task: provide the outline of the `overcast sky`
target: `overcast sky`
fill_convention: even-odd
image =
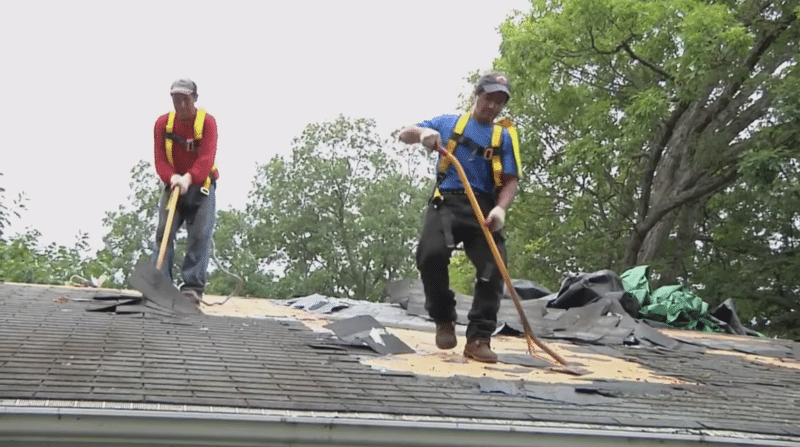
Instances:
[[[470,92],[465,78],[473,71],[487,71],[499,53],[499,25],[515,10],[529,11],[529,0],[415,0],[393,1],[374,0],[216,1],[38,1],[4,1],[0,18],[3,69],[0,75],[0,121],[2,125],[1,183],[7,204],[23,190],[29,201],[21,219],[12,219],[11,234],[34,228],[43,233],[42,242],[72,246],[79,231],[88,233],[94,249],[102,248],[102,217],[127,199],[131,168],[140,160],[153,161],[153,124],[158,116],[172,109],[169,87],[176,78],[189,77],[198,84],[199,104],[216,117],[219,131],[217,162],[220,172],[218,209],[243,208],[256,168],[276,155],[290,155],[291,142],[307,124],[333,120],[340,114],[353,118],[374,118],[383,137],[399,127],[444,113],[456,113],[460,94]]]

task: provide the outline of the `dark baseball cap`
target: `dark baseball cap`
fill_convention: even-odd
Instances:
[[[491,72],[480,77],[476,83],[475,93],[478,94],[482,92],[492,93],[500,91],[506,93],[510,99],[511,95],[510,86],[507,76],[501,72]]]
[[[170,94],[183,94],[191,96],[195,99],[197,98],[197,87],[195,83],[191,80],[187,78],[183,78],[177,80],[172,83],[170,90]]]

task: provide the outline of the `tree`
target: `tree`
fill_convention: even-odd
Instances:
[[[158,202],[162,188],[160,181],[154,175],[154,168],[151,164],[142,160],[131,169],[132,178],[129,184],[131,193],[123,203],[118,206],[117,210],[106,212],[102,225],[109,230],[103,238],[105,246],[98,254],[98,260],[105,264],[115,284],[122,287],[130,287],[127,281],[137,264],[149,259],[150,249],[154,244],[157,219]],[[176,252],[176,259],[183,259],[178,257]]]
[[[87,233],[78,233],[74,246],[70,247],[58,245],[54,243],[44,246],[40,242],[41,233],[37,229],[28,228],[24,233],[11,236],[8,240],[2,237],[10,222],[11,217],[21,217],[21,212],[26,209],[24,193],[20,193],[10,207],[5,203],[4,188],[0,187],[0,279],[23,283],[50,284],[60,284],[80,282],[88,276],[95,274],[99,277],[102,273],[102,266],[86,255],[89,249]]]
[[[521,194],[519,207],[537,218],[517,222],[531,249],[541,255],[527,266],[552,275],[561,267],[570,270],[609,268],[621,270],[639,264],[652,264],[661,269],[663,281],[677,281],[699,240],[709,236],[702,233],[704,210],[712,198],[734,186],[750,163],[769,153],[785,162],[796,155],[800,127],[796,118],[800,78],[797,63],[797,0],[771,1],[741,1],[661,0],[646,2],[623,0],[535,0],[528,16],[511,19],[502,25],[501,57],[495,64],[510,75],[514,91],[511,109],[520,127],[531,183]]]
[[[765,333],[798,339],[800,335],[800,259],[798,252],[800,241],[796,226],[800,218],[800,179],[796,160],[788,163],[774,163],[769,159],[761,159],[757,166],[752,166],[735,186],[712,198],[704,211],[703,233],[710,236],[698,243],[696,266],[691,277],[694,282],[705,285],[703,297],[715,305],[731,297],[737,297],[738,313],[756,324],[758,330]]]
[[[14,200],[10,206],[6,203],[5,194],[5,189],[0,185],[0,244],[5,243],[3,236],[11,222],[11,217],[20,217],[20,211],[25,209],[25,203],[26,199],[23,193],[20,193],[18,197]],[[4,174],[0,173],[0,177]]]
[[[375,134],[373,120],[349,119],[341,116],[332,122],[308,125],[300,137],[294,140],[291,160],[276,157],[259,168],[244,218],[250,230],[239,235],[243,238],[243,247],[257,259],[259,271],[264,275],[269,268],[279,280],[274,289],[280,297],[317,293],[361,299],[378,300],[386,282],[411,275],[414,270],[413,256],[422,208],[428,192],[420,179],[402,170],[401,158],[409,149],[397,144],[393,146]]]
[[[10,223],[10,217],[11,211],[8,207],[5,202],[5,189],[2,187],[0,187],[0,242],[4,242],[2,238],[4,230]]]
[[[278,295],[277,286],[278,277],[268,270],[268,265],[255,256],[249,245],[248,238],[250,227],[255,220],[242,211],[233,209],[226,211],[218,211],[214,233],[214,252],[212,259],[215,266],[210,273],[207,288],[208,293],[223,295],[234,293],[241,296],[273,297]],[[237,290],[239,280],[232,275],[238,276],[242,279],[241,290]]]

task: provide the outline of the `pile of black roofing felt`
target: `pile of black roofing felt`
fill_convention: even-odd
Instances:
[[[640,324],[631,314],[635,314],[638,303],[630,293],[624,291],[621,281],[613,272],[604,272],[577,278],[565,284],[558,293],[552,293],[544,287],[530,281],[514,280],[513,285],[521,300],[521,307],[533,331],[538,335],[550,338],[570,339],[597,344],[619,345],[641,343],[635,337],[657,344],[674,345],[679,342],[665,339],[656,331],[649,331],[649,326],[639,328]],[[424,308],[424,294],[419,280],[405,280],[387,287],[390,302],[401,304],[411,315],[426,316],[427,312]],[[498,314],[498,329],[496,334],[519,335],[523,334],[522,319],[510,299],[503,299]],[[456,310],[459,324],[468,324],[467,315],[471,306],[472,297],[456,293]]]
[[[638,346],[699,351],[711,346],[702,341],[667,336],[658,330],[671,327],[637,318],[639,303],[634,296],[625,290],[618,275],[609,269],[596,272],[575,275],[564,281],[559,291],[554,293],[542,286],[528,280],[513,280],[512,284],[520,297],[523,311],[534,333],[544,338],[565,339],[596,345],[615,346]],[[427,312],[424,308],[424,295],[420,280],[402,280],[387,286],[388,301],[401,305],[410,315],[427,316]],[[496,334],[522,335],[523,329],[519,313],[510,299],[503,299],[498,314],[498,328]],[[471,306],[472,297],[456,293],[458,324],[468,324],[467,315]],[[755,347],[737,346],[737,350],[750,353]],[[791,348],[781,350],[791,356]]]

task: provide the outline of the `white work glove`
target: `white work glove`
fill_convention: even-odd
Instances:
[[[491,232],[496,232],[502,229],[504,226],[505,215],[506,211],[499,206],[495,206],[489,213],[486,217],[485,224],[489,228]]]
[[[174,187],[177,183],[182,175],[176,173],[171,176],[169,184],[170,184],[170,189],[174,188]]]
[[[180,189],[180,194],[183,195],[187,192],[189,187],[192,183],[192,178],[190,172],[183,175],[175,174],[172,175],[170,183],[170,187],[173,188],[177,185]]]
[[[430,151],[434,151],[437,147],[442,145],[441,135],[436,130],[428,128],[421,128],[419,135],[420,143]]]

